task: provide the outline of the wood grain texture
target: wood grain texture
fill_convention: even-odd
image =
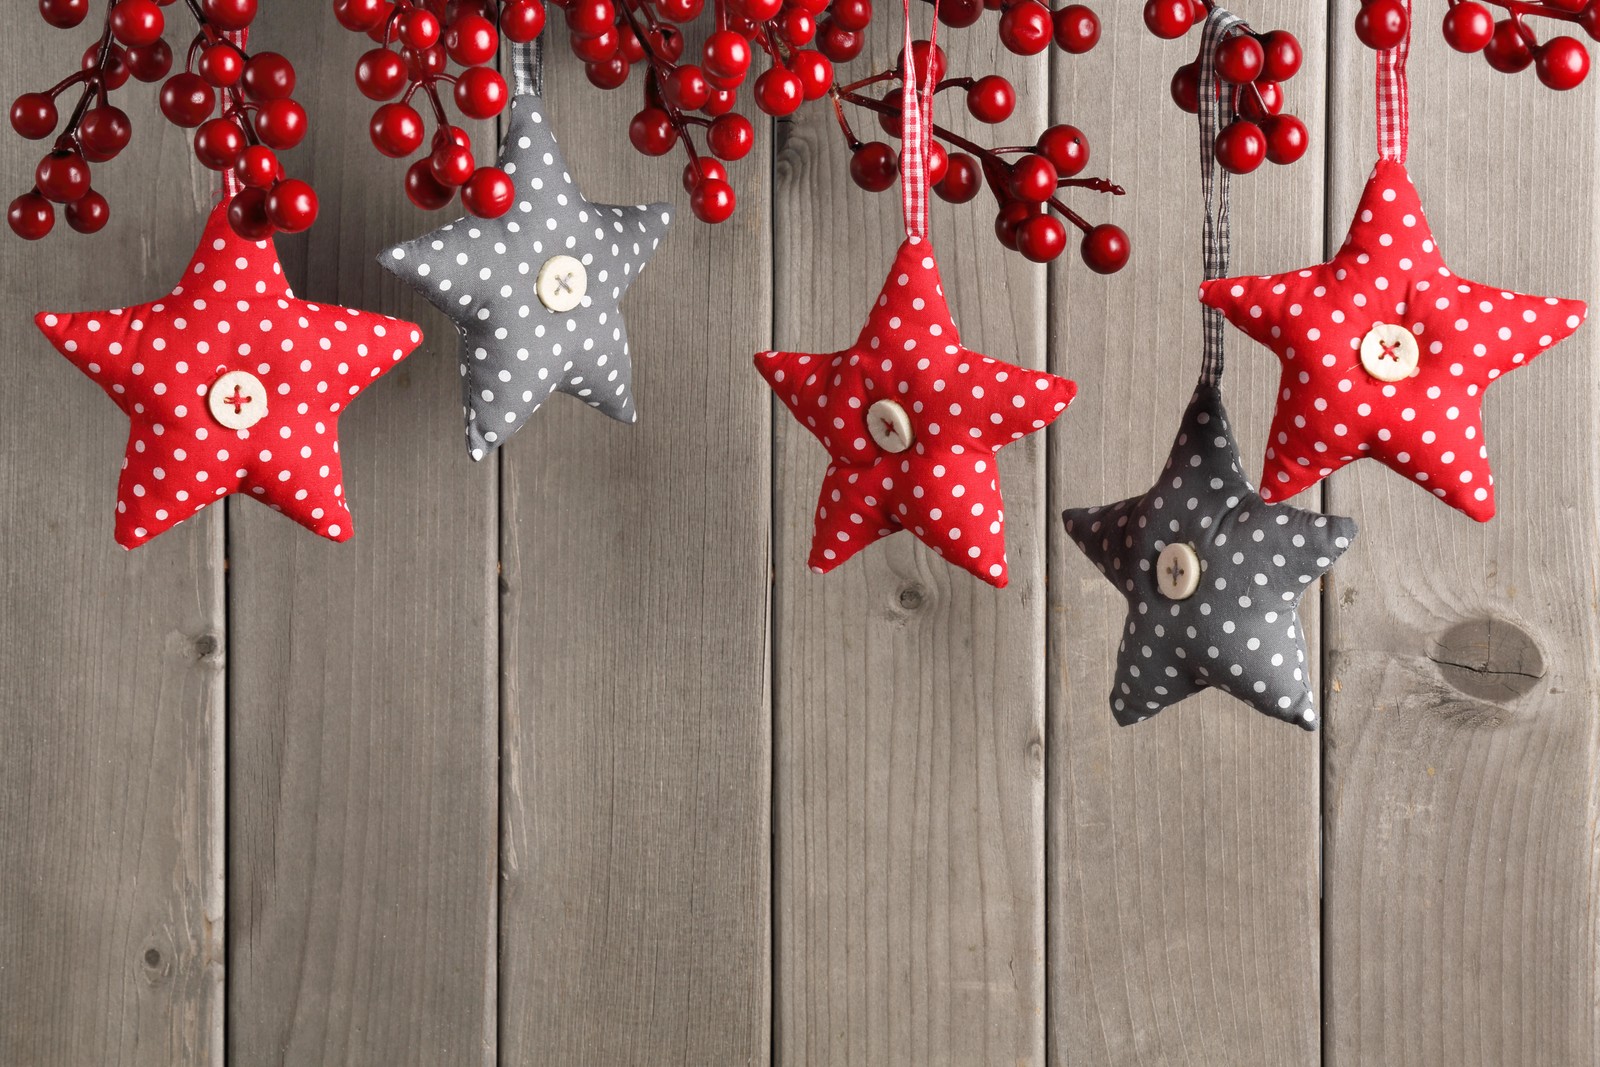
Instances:
[[[1006,508],[1011,585],[999,592],[945,563],[908,534],[886,538],[828,576],[816,577],[805,565],[826,453],[778,404],[775,537],[776,1055],[786,1064],[1041,1064],[1043,1057],[1043,434],[1032,435],[1002,450],[999,466]],[[790,350],[830,352],[852,343],[903,236],[898,188],[874,196],[855,187],[847,176],[848,149],[828,108],[806,108],[782,140],[777,173],[777,344]],[[1037,368],[1044,363],[1043,272],[994,242],[991,212],[980,203],[954,208],[936,201],[930,234],[965,345],[996,358]],[[941,97],[936,121],[986,141],[1035,135],[1044,125],[1046,64],[1002,52],[989,25],[945,36],[953,72],[1000,71],[1020,88],[1017,114],[996,132],[976,127],[953,92]],[[891,66],[898,47],[895,12],[882,8],[869,55],[849,68],[859,76]],[[871,114],[855,112],[861,137],[881,136]]]
[[[1051,1063],[1062,1065],[1228,1064],[1235,1067],[1315,1064],[1319,1058],[1318,740],[1213,691],[1188,700],[1139,726],[1119,728],[1107,707],[1125,601],[1064,536],[1060,508],[1107,503],[1147,490],[1165,460],[1200,368],[1200,200],[1196,119],[1173,108],[1165,86],[1177,66],[1194,58],[1199,33],[1169,44],[1154,39],[1132,11],[1117,11],[1095,52],[1057,61],[1055,117],[1083,127],[1095,153],[1090,167],[1129,186],[1125,202],[1091,204],[1090,217],[1109,217],[1131,232],[1135,257],[1125,273],[1100,281],[1074,263],[1054,274],[1052,370],[1080,381],[1080,400],[1051,440],[1049,852]],[[1231,6],[1263,30],[1284,27],[1299,36],[1306,54],[1303,72],[1287,86],[1288,105],[1315,131],[1312,154],[1290,169],[1272,168],[1234,182],[1234,272],[1263,271],[1317,258],[1321,247],[1326,5],[1320,0]],[[1256,478],[1278,372],[1275,357],[1230,329],[1226,391],[1247,475]],[[1315,662],[1318,602],[1311,594],[1302,609]]]
[[[1485,527],[1474,524],[1377,464],[1357,463],[1331,480],[1330,506],[1362,521],[1362,535],[1335,572],[1327,732],[1326,975],[1328,1062],[1333,1065],[1571,1065],[1597,1062],[1597,982],[1596,699],[1600,684],[1595,558],[1600,546],[1592,442],[1597,432],[1594,322],[1488,391],[1483,412],[1501,514]],[[1531,74],[1505,78],[1440,43],[1431,11],[1421,17],[1411,61],[1413,114],[1410,168],[1447,263],[1465,277],[1526,292],[1596,299],[1595,86],[1565,95],[1549,92]],[[1328,237],[1341,240],[1373,159],[1372,54],[1345,33],[1335,41],[1336,108]],[[1339,0],[1336,25],[1354,17],[1354,3]]]
[[[349,81],[364,40],[334,27],[323,0],[293,0],[265,20],[252,45],[292,54],[307,100],[321,100],[311,138],[292,158],[322,195],[324,217],[304,238],[278,240],[288,277],[301,297],[390,311],[423,325],[427,341],[353,404],[340,420],[342,454],[356,537],[345,546],[326,543],[251,501],[235,502],[230,513],[230,907],[229,1060],[234,1066],[318,1064],[380,1067],[491,1064],[495,1061],[496,651],[496,470],[470,461],[463,445],[454,329],[376,265],[373,256],[386,245],[440,224],[403,202],[401,165],[378,157],[363,132],[370,109]]]
[[[546,102],[572,173],[587,195],[600,202],[672,202],[676,217],[654,260],[624,298],[635,367],[636,425],[614,423],[569,397],[553,401],[504,447],[501,955],[501,1062],[555,1067],[764,1064],[769,1050],[770,886],[770,707],[767,656],[769,577],[770,423],[765,390],[749,363],[750,353],[770,343],[770,191],[764,149],[732,169],[741,207],[732,221],[712,229],[689,215],[678,158],[646,159],[627,147],[623,132],[637,104],[637,88],[598,92],[563,47],[551,47]]]
[[[124,103],[139,131],[134,143],[115,163],[94,169],[112,202],[113,222],[95,238],[76,236],[58,215],[56,232],[42,244],[24,244],[7,231],[0,243],[0,275],[7,283],[0,333],[6,383],[0,397],[0,710],[0,1063],[44,1067],[102,1064],[190,1067],[222,1063],[223,955],[223,515],[216,507],[133,553],[112,541],[116,480],[129,433],[127,420],[98,387],[53,350],[32,324],[35,311],[107,308],[154,299],[177,282],[204,221],[204,178],[192,183],[183,135],[162,121],[149,93],[138,104]],[[29,11],[18,22],[0,84],[4,99],[58,82],[97,30],[53,31]],[[47,146],[7,132],[0,144],[0,169],[10,188],[21,189]]]

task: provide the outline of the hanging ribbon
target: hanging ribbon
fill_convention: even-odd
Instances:
[[[513,44],[512,54],[515,95],[543,95],[543,33],[532,41]]]
[[[916,80],[911,0],[903,0],[904,16],[904,35],[901,109],[902,129],[901,179],[904,222],[907,236],[921,239],[927,235],[930,188],[928,177],[933,121],[933,105],[936,87],[934,54],[938,33],[938,0],[933,3],[933,27],[930,34],[928,70],[924,86],[919,90]]]
[[[1244,20],[1217,6],[1210,10],[1204,26],[1199,59],[1199,136],[1201,181],[1204,199],[1203,266],[1205,281],[1228,276],[1231,248],[1230,203],[1231,175],[1217,164],[1215,149],[1224,103],[1222,88],[1215,67],[1216,49]],[[1224,366],[1225,318],[1220,310],[1206,306],[1202,311],[1203,327],[1203,358],[1201,380],[1204,384],[1217,385],[1222,377]]]
[[[1407,27],[1401,42],[1393,48],[1380,51],[1377,58],[1377,131],[1378,151],[1381,159],[1405,164],[1409,137],[1409,94],[1406,66],[1411,40],[1411,6],[1409,0],[1401,0],[1407,16]]]
[[[230,201],[242,191],[244,187],[235,167],[227,167],[223,172],[224,199]],[[248,39],[249,29],[245,29],[223,33],[224,38],[243,53]],[[239,115],[239,122],[247,124],[251,121],[248,114]]]

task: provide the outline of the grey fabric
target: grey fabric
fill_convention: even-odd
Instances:
[[[584,199],[567,170],[537,94],[513,96],[509,127],[499,162],[517,187],[512,208],[499,219],[465,218],[382,252],[380,262],[454,320],[461,335],[461,370],[469,452],[480,461],[526,422],[554,390],[571,394],[619,421],[634,422],[631,355],[619,300],[652,256],[671,220],[666,204],[627,206],[596,205]],[[534,286],[542,264],[559,253],[582,261],[589,277],[581,305],[567,312],[553,312],[540,301]]]
[[[1066,532],[1127,599],[1129,605],[1110,704],[1115,718],[1122,726],[1140,721],[1206,687],[1220,688],[1264,713],[1313,730],[1317,721],[1298,606],[1305,591],[1345,552],[1357,532],[1353,520],[1264,503],[1240,470],[1238,451],[1217,386],[1203,381],[1194,394],[1160,479],[1147,493],[1109,506],[1065,511]],[[1168,543],[1190,543],[1201,563],[1200,587],[1186,600],[1169,600],[1157,587],[1156,559]]]

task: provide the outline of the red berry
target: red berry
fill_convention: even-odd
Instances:
[[[1237,111],[1246,118],[1259,123],[1266,118],[1281,112],[1284,104],[1283,93],[1277,83],[1263,80],[1238,87]]]
[[[48,155],[38,164],[35,174],[36,187],[43,196],[58,203],[69,203],[78,199],[89,190],[91,177],[89,166],[81,154],[75,151],[57,151]]]
[[[405,64],[397,54],[388,49],[376,48],[364,53],[358,62],[355,78],[359,91],[368,98],[377,101],[389,100],[398,95],[407,83],[408,74]]]
[[[703,222],[715,224],[725,221],[732,215],[736,206],[736,199],[733,188],[725,181],[708,177],[699,183],[690,195],[690,207],[694,215]]]
[[[39,10],[42,17],[51,25],[58,28],[67,29],[73,28],[82,23],[89,13],[89,0],[39,0]],[[49,229],[47,224],[45,232]]]
[[[596,62],[592,61],[585,64],[585,73],[590,83],[603,90],[610,90],[618,88],[626,82],[631,70],[631,65],[627,58],[619,52],[607,59]]]
[[[161,80],[171,71],[173,60],[171,48],[164,39],[159,39],[151,44],[132,47],[125,50],[126,61],[133,76],[140,81],[149,83]]]
[[[430,11],[422,7],[411,7],[399,16],[396,25],[398,37],[406,46],[417,49],[427,49],[439,41],[441,28],[438,18]]]
[[[809,13],[796,9],[789,9],[779,20],[780,35],[795,47],[801,47],[810,43],[816,34],[816,22]]]
[[[1058,125],[1046,129],[1039,139],[1037,149],[1055,168],[1061,177],[1071,178],[1079,174],[1087,167],[1090,157],[1090,147],[1082,131],[1069,125]]]
[[[113,35],[122,43],[129,46],[149,45],[160,39],[164,31],[164,16],[159,6],[152,0],[117,0],[109,14],[109,20]]]
[[[782,0],[738,0],[737,7],[747,19],[754,23],[762,23],[777,17],[782,7]]]
[[[507,38],[516,43],[528,43],[537,37],[544,27],[545,13],[541,0],[515,0],[501,9],[500,28]]]
[[[1578,13],[1578,23],[1592,39],[1600,40],[1600,0],[1590,0]]]
[[[186,128],[196,128],[209,117],[214,110],[216,101],[213,89],[198,75],[187,72],[180,72],[167,80],[159,92],[159,106],[164,116],[175,125]]]
[[[84,113],[79,126],[79,141],[86,157],[92,162],[106,161],[116,157],[130,143],[132,132],[131,122],[125,112],[113,105],[106,104],[91,108]]]
[[[226,31],[235,31],[244,29],[250,25],[257,13],[257,0],[203,0],[202,9],[208,20],[219,29]]]
[[[55,214],[53,206],[37,192],[30,192],[13,199],[8,210],[8,222],[14,234],[26,240],[40,240],[53,229]]]
[[[205,166],[213,170],[224,170],[236,164],[246,146],[246,139],[238,125],[232,119],[214,118],[203,123],[195,133],[194,148],[197,159]]]
[[[1039,205],[1013,200],[1004,204],[997,215],[995,225],[996,237],[1003,246],[1013,251],[1017,250],[1017,228],[1026,221],[1043,213],[1043,208]]]
[[[1223,128],[1216,138],[1214,153],[1218,163],[1225,169],[1234,174],[1245,174],[1256,170],[1266,159],[1266,140],[1261,128],[1254,123],[1244,119],[1236,119]]]
[[[703,9],[703,0],[656,0],[656,6],[663,16],[675,22],[684,23],[690,22],[697,18]]]
[[[292,96],[297,81],[293,65],[282,55],[272,52],[261,52],[251,56],[245,63],[242,79],[245,93],[256,101],[287,98]]]
[[[1080,247],[1080,253],[1086,265],[1096,273],[1109,275],[1119,271],[1125,267],[1131,257],[1131,245],[1127,234],[1118,227],[1107,223],[1094,227],[1085,234]]]
[[[682,110],[698,110],[709,100],[711,89],[702,70],[697,66],[685,64],[674,67],[662,82],[662,93],[668,102]]]
[[[481,65],[492,61],[498,49],[499,39],[493,23],[480,15],[467,13],[459,16],[451,23],[444,36],[444,45],[449,56],[463,66]]]
[[[754,143],[754,128],[748,119],[736,113],[729,113],[714,119],[707,131],[706,138],[707,146],[714,155],[723,160],[736,161],[749,153]]]
[[[1259,43],[1246,33],[1240,33],[1226,39],[1217,47],[1215,63],[1218,75],[1225,81],[1236,84],[1245,84],[1253,81],[1261,75],[1264,64],[1264,51]]]
[[[695,186],[702,180],[713,179],[726,181],[727,173],[725,166],[719,161],[704,157],[699,157],[685,165],[682,177],[683,186],[686,192],[692,192]]]
[[[749,44],[744,37],[730,30],[718,30],[710,35],[703,46],[702,57],[705,71],[717,77],[736,84],[743,78],[750,64],[751,56]]]
[[[264,189],[269,188],[281,179],[283,175],[282,167],[275,154],[271,149],[261,145],[253,145],[246,148],[233,168],[235,174],[242,184],[249,187]]]
[[[1583,82],[1589,73],[1590,58],[1586,48],[1574,37],[1563,35],[1552,38],[1539,49],[1536,59],[1536,72],[1540,81],[1548,87],[1560,91],[1571,90]]]
[[[939,9],[938,14],[939,21],[952,28],[964,28],[975,24],[981,17],[985,7],[983,0],[944,0]]]
[[[1510,18],[1497,22],[1490,40],[1483,52],[1485,59],[1492,68],[1502,73],[1517,73],[1527,68],[1533,61],[1533,53],[1517,25]]]
[[[451,142],[436,148],[429,158],[430,173],[444,187],[455,188],[464,185],[472,176],[477,168],[471,150],[459,144]]]
[[[864,29],[870,24],[873,9],[871,0],[834,0],[830,12],[832,21],[841,28],[851,31],[859,31]]]
[[[944,50],[933,45],[928,40],[915,40],[911,46],[915,64],[915,78],[919,87],[925,85],[929,76],[931,63],[932,76],[935,83],[943,79],[948,68],[948,61]],[[895,59],[895,69],[903,72],[905,68],[905,57],[903,48]]]
[[[312,188],[306,182],[296,179],[285,179],[274,185],[268,193],[266,201],[266,211],[269,219],[277,229],[290,233],[302,232],[313,224],[318,214],[318,200]]]
[[[894,184],[898,173],[896,154],[885,142],[873,141],[862,144],[853,151],[849,164],[849,172],[852,179],[859,187],[871,192],[881,192]]]
[[[53,133],[59,121],[59,114],[51,97],[46,93],[28,92],[16,98],[10,112],[10,121],[15,131],[23,137],[34,140],[43,139]]]
[[[231,44],[221,43],[207,47],[201,51],[197,67],[198,73],[211,85],[218,88],[226,88],[237,84],[243,76],[244,68],[244,59]]]
[[[475,119],[489,119],[500,113],[509,98],[505,80],[497,71],[483,67],[474,67],[463,71],[455,84],[454,95],[457,106],[463,114]]]
[[[1019,156],[1011,165],[1009,179],[1010,191],[1021,200],[1038,203],[1048,200],[1057,190],[1058,173],[1053,164],[1043,156],[1031,153]]]
[[[1174,103],[1182,110],[1191,114],[1197,113],[1199,105],[1199,83],[1200,71],[1197,63],[1192,62],[1178,68],[1171,81],[1170,92]]]
[[[1263,65],[1261,76],[1269,80],[1281,83],[1292,79],[1301,68],[1303,56],[1300,44],[1294,35],[1284,30],[1273,30],[1259,38],[1263,51]]]
[[[106,62],[101,72],[105,88],[109,91],[115,91],[125,85],[131,75],[131,69],[127,62],[125,53],[120,46],[112,45],[107,55]],[[86,72],[93,72],[99,63],[100,46],[97,42],[84,51],[81,61],[81,69]]]
[[[334,7],[335,18],[343,26],[352,32],[369,33],[377,29],[386,19],[391,9],[390,0],[335,0]]]
[[[587,62],[602,62],[611,58],[619,53],[620,37],[613,27],[594,37],[587,37],[572,35],[569,40],[569,46],[574,54]]]
[[[795,52],[791,60],[791,67],[801,82],[804,99],[810,101],[819,99],[827,94],[833,83],[834,73],[832,62],[818,51],[806,49]]]
[[[498,218],[509,210],[514,198],[514,187],[508,175],[497,167],[482,167],[475,172],[461,190],[462,201],[469,213],[482,218]]]
[[[285,150],[294,148],[304,139],[307,129],[307,116],[304,108],[292,99],[266,101],[260,105],[255,116],[254,127],[261,141],[271,148]]]
[[[275,229],[267,211],[267,194],[263,189],[245,188],[238,193],[229,201],[228,218],[231,228],[240,236],[248,240],[261,241],[271,237]]]
[[[980,190],[982,175],[976,159],[968,154],[959,152],[949,154],[944,179],[934,186],[935,192],[943,199],[952,203],[965,203],[974,198]]]
[[[1044,263],[1056,259],[1066,246],[1066,233],[1064,225],[1052,215],[1043,214],[1030,217],[1018,226],[1015,232],[1017,250],[1033,262]]]
[[[1021,55],[1036,55],[1048,46],[1053,36],[1053,26],[1049,9],[1037,0],[1021,0],[1003,11],[999,25],[999,36],[1002,44],[1011,52]]]
[[[1445,40],[1455,50],[1466,53],[1480,52],[1489,42],[1494,32],[1494,20],[1489,10],[1483,5],[1472,0],[1465,0],[1448,8],[1444,17],[1442,29]]]
[[[438,210],[452,201],[456,190],[442,185],[433,177],[430,167],[431,159],[422,159],[413,163],[407,171],[405,182],[406,194],[413,204],[424,210]]]
[[[1366,0],[1355,19],[1355,32],[1359,39],[1370,48],[1384,50],[1396,47],[1403,41],[1409,30],[1409,17],[1402,0]]]
[[[1262,122],[1261,127],[1266,139],[1266,152],[1268,160],[1279,165],[1289,165],[1303,157],[1309,146],[1309,135],[1305,124],[1294,115],[1281,114],[1269,117]]]
[[[1143,12],[1143,19],[1150,32],[1163,39],[1176,39],[1187,33],[1194,23],[1194,13],[1189,0],[1147,0]]]
[[[1084,54],[1093,49],[1101,37],[1101,24],[1094,11],[1083,4],[1071,4],[1056,11],[1053,17],[1054,40],[1059,47],[1071,54]]]
[[[978,79],[967,91],[966,102],[969,112],[981,122],[992,124],[1002,122],[1012,115],[1016,101],[1015,90],[1008,80],[998,75],[988,75]]]
[[[659,156],[671,150],[678,140],[678,133],[666,111],[655,107],[647,107],[636,114],[629,125],[629,140],[638,151],[646,155]],[[712,141],[708,131],[708,145]]]
[[[616,10],[611,0],[569,0],[569,4],[566,8],[566,19],[569,29],[578,36],[587,37],[598,36],[615,28]]]
[[[863,33],[845,30],[829,19],[822,22],[816,42],[818,49],[834,63],[844,63],[856,58],[864,48],[865,39]]]
[[[100,231],[108,223],[110,215],[109,205],[105,197],[97,191],[90,190],[77,200],[65,206],[64,214],[70,227],[79,233],[92,234]]]
[[[729,113],[736,103],[736,94],[733,90],[721,89],[714,89],[707,102],[701,109],[704,114],[713,117],[717,117]]]
[[[369,124],[369,136],[379,152],[392,158],[402,158],[415,152],[422,144],[424,133],[422,118],[414,108],[404,103],[390,103],[382,106],[375,111]]]

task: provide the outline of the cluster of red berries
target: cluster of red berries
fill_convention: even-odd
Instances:
[[[169,77],[174,61],[163,10],[175,0],[110,0],[100,39],[83,53],[80,70],[47,91],[22,93],[13,103],[9,118],[14,129],[25,138],[41,140],[55,134],[61,120],[55,99],[74,86],[82,86],[81,97],[52,148],[36,168],[34,188],[11,202],[7,219],[14,233],[34,241],[53,230],[56,204],[62,204],[69,226],[82,233],[97,233],[110,218],[107,199],[91,186],[90,164],[113,160],[131,142],[132,126],[126,113],[111,103],[108,96],[132,78],[145,82],[164,81],[158,97],[163,115],[179,126],[196,129],[193,151],[202,164],[216,171],[233,171],[241,187],[229,203],[229,222],[243,237],[262,240],[278,230],[296,232],[308,228],[317,217],[318,201],[309,184],[286,176],[275,152],[296,147],[307,133],[305,108],[292,99],[296,74],[288,59],[273,52],[250,54],[238,43],[257,14],[257,0],[184,0],[198,24],[182,71]],[[89,0],[38,0],[39,13],[51,26],[75,28],[89,15]]]
[[[1218,43],[1214,59],[1229,120],[1218,133],[1214,149],[1218,164],[1233,174],[1251,173],[1266,162],[1287,166],[1303,158],[1309,146],[1309,130],[1299,118],[1284,111],[1285,98],[1282,85],[1297,74],[1304,58],[1298,39],[1283,29],[1258,34],[1247,25],[1238,26]],[[1144,9],[1146,26],[1159,37],[1170,39],[1180,37],[1207,18],[1204,0],[1149,0]],[[1193,115],[1199,108],[1200,58],[1177,69],[1171,83],[1171,96],[1179,108]]]
[[[1541,3],[1524,0],[1450,0],[1442,25],[1443,37],[1452,48],[1465,53],[1481,52],[1491,68],[1504,73],[1518,73],[1532,66],[1541,82],[1554,90],[1569,90],[1584,82],[1590,70],[1588,49],[1575,37],[1561,34],[1541,43],[1525,20],[1533,15],[1577,24],[1593,39],[1600,40],[1600,0],[1547,0]],[[1355,27],[1358,37],[1370,47],[1381,50],[1397,46],[1410,30],[1410,16],[1403,0],[1366,0],[1357,14]],[[1496,20],[1490,7],[1502,9],[1506,17]]]
[[[499,115],[510,98],[505,78],[493,67],[503,37],[514,43],[530,43],[545,27],[545,11],[541,0],[334,0],[335,17],[346,29],[367,34],[379,45],[360,56],[354,76],[358,89],[366,98],[380,103],[368,126],[373,145],[385,156],[402,160],[415,154],[427,143],[427,154],[411,163],[403,181],[408,198],[420,208],[437,211],[459,196],[466,212],[491,219],[505,213],[513,203],[514,188],[508,175],[496,166],[478,166],[470,134],[450,122],[442,94],[448,94],[463,117],[482,121]],[[430,139],[423,116],[413,102],[420,92],[436,126]],[[449,73],[452,62],[459,72]]]

